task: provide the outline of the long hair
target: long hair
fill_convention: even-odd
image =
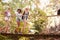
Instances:
[[[24,19],[25,11],[23,13],[22,19]]]
[[[25,12],[25,10],[23,13],[24,16]]]

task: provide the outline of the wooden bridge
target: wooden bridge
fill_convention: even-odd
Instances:
[[[60,38],[60,34],[18,34],[6,33],[0,33],[0,35],[7,36],[7,37],[10,36],[8,37],[14,39],[12,40],[17,40],[21,37],[32,37],[37,39],[44,38]]]
[[[21,37],[32,37],[37,39],[44,38],[51,38],[49,37],[54,38],[60,38],[60,34],[52,34],[54,33],[48,34],[42,34],[44,33],[40,34],[21,34],[9,33],[0,33],[0,35],[2,35],[7,37],[10,36],[8,37],[14,39],[12,40],[17,40]],[[50,16],[45,16],[47,17],[51,17],[60,16],[60,15],[54,15]]]

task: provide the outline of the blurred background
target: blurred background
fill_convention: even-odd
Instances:
[[[23,34],[35,34],[37,32],[39,34],[43,33],[47,34],[52,33],[59,34],[60,30],[60,16],[57,15],[57,12],[60,8],[60,0],[0,0],[0,29],[3,28],[4,28],[5,24],[4,17],[4,13],[6,9],[11,8],[12,20],[11,18],[10,28],[11,26],[10,31],[10,33],[15,33],[14,30],[17,26],[16,20],[15,13],[18,8],[22,9],[24,12],[24,10],[27,6],[29,9],[29,16],[27,22],[28,23],[25,29],[25,31],[23,31]],[[21,28],[23,26],[23,22],[21,22]],[[20,40],[24,40],[24,37],[23,39],[21,38]],[[1,30],[0,30],[1,33],[3,31]],[[28,39],[27,38],[27,40],[28,40]]]

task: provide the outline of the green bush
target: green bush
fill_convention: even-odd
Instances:
[[[34,25],[35,29],[36,30],[40,32],[43,30],[46,25],[47,21],[46,13],[43,11],[38,9],[38,14],[36,15],[37,19],[37,20],[34,21]],[[35,19],[36,19],[36,18],[35,17]]]

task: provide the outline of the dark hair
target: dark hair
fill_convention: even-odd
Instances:
[[[24,16],[25,12],[25,10],[23,14]]]
[[[17,9],[17,12],[18,10],[20,14],[22,11],[21,9]]]
[[[60,8],[57,12],[57,15],[60,15]]]
[[[25,10],[23,13],[23,15],[25,14]],[[23,17],[22,15],[22,19],[24,19],[24,16]]]

